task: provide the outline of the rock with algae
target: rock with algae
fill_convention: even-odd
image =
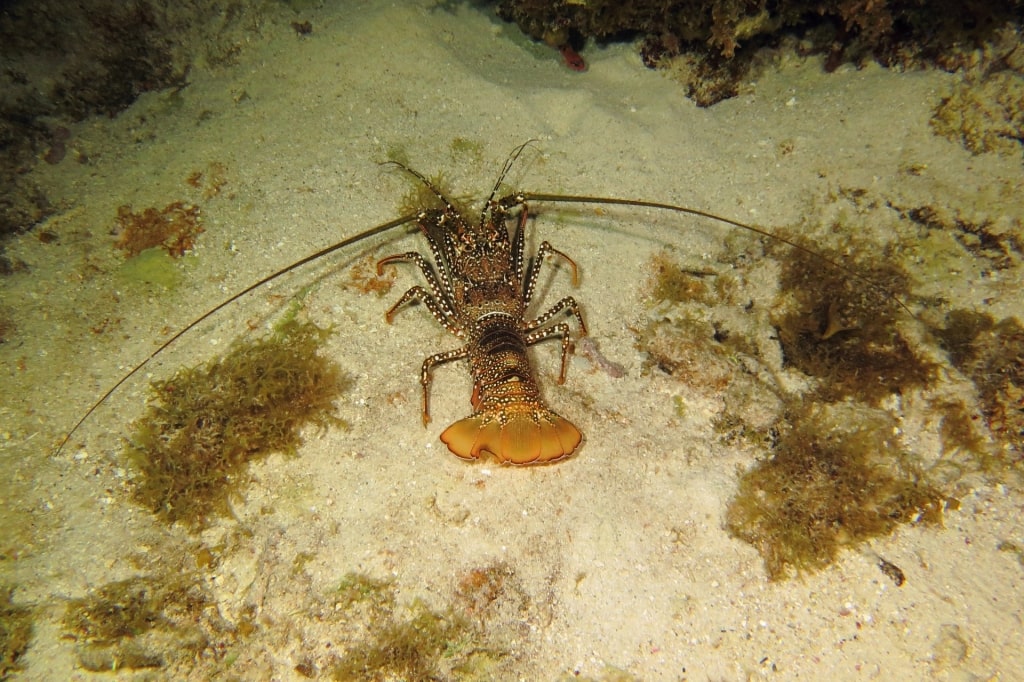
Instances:
[[[936,133],[961,144],[972,153],[998,152],[1009,153],[1019,152],[1024,141],[1024,74],[1007,69],[976,79],[965,80],[953,88],[953,92],[939,103],[931,120],[931,124]]]

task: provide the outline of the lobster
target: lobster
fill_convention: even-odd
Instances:
[[[456,206],[427,178],[401,164],[394,164],[418,178],[440,202],[437,208],[422,209],[416,216],[417,225],[429,244],[433,264],[416,252],[398,253],[377,262],[378,276],[389,263],[408,262],[417,265],[428,285],[411,287],[385,314],[390,324],[399,308],[412,301],[423,303],[432,316],[451,333],[466,342],[462,347],[428,356],[422,364],[423,422],[429,424],[429,393],[433,369],[440,364],[468,358],[474,385],[472,398],[473,414],[450,425],[439,437],[454,455],[466,459],[476,459],[487,452],[502,463],[521,465],[555,462],[572,454],[583,438],[578,428],[545,405],[526,352],[527,346],[556,337],[561,339],[561,365],[558,382],[564,384],[567,360],[574,347],[567,322],[548,323],[566,311],[578,321],[580,337],[586,334],[586,326],[574,297],[564,297],[535,319],[527,319],[526,311],[534,296],[541,264],[547,256],[559,256],[569,264],[574,285],[579,281],[576,262],[544,240],[528,264],[525,255],[525,228],[529,213],[524,193],[517,193],[496,200],[497,191],[525,144],[515,150],[505,165],[476,223],[467,220]],[[510,213],[519,208],[519,216],[509,234]]]
[[[799,243],[765,229],[692,208],[644,200],[607,197],[518,192],[497,199],[498,190],[519,156],[532,140],[512,150],[475,224],[466,219],[462,210],[425,176],[396,161],[388,162],[415,177],[426,188],[430,205],[338,241],[270,274],[229,297],[174,333],[100,396],[61,439],[54,452],[59,454],[75,433],[115,391],[182,336],[234,302],[275,279],[337,251],[409,223],[415,223],[428,242],[434,263],[415,251],[392,255],[377,262],[378,275],[388,265],[408,261],[419,268],[428,286],[412,286],[385,314],[390,324],[399,308],[409,303],[421,302],[440,324],[466,343],[460,348],[431,355],[422,363],[423,423],[430,423],[429,392],[434,367],[457,360],[468,359],[474,382],[473,414],[450,425],[440,437],[454,455],[470,461],[488,453],[504,464],[521,465],[550,463],[569,457],[583,440],[580,431],[570,422],[546,407],[525,350],[530,346],[556,337],[561,339],[561,366],[557,380],[563,384],[574,343],[567,322],[551,323],[559,314],[568,313],[577,320],[580,339],[588,332],[576,300],[565,296],[536,318],[527,319],[527,309],[535,293],[541,264],[549,256],[559,257],[569,265],[574,285],[578,280],[578,266],[569,256],[544,241],[530,260],[525,258],[525,234],[530,202],[597,204],[649,208],[714,220],[768,238],[815,257],[872,288],[885,290],[871,279]],[[893,302],[913,317],[908,307],[894,296]]]

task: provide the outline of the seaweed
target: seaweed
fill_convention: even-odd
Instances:
[[[983,467],[992,471],[994,467],[1010,467],[1019,470],[1024,462],[1024,328],[1016,318],[1005,318],[997,322],[991,315],[958,308],[947,315],[944,328],[934,331],[942,347],[947,351],[954,366],[973,381],[977,389],[986,423],[993,434],[1006,446],[997,460],[988,460]],[[967,430],[963,424],[951,432],[955,436]],[[952,423],[950,429],[958,426]]]
[[[877,407],[889,395],[927,386],[937,374],[937,363],[921,356],[901,334],[896,322],[906,312],[894,296],[907,296],[910,278],[887,258],[845,267],[836,252],[811,253],[787,246],[780,258],[780,292],[764,320],[777,328],[783,363],[817,380],[794,394],[759,369],[772,363],[752,337],[726,323],[739,305],[731,278],[717,278],[712,289],[705,273],[686,272],[663,255],[656,256],[649,290],[654,300],[652,320],[637,332],[638,345],[658,368],[716,395],[724,410],[712,419],[719,438],[731,444],[740,441],[769,449],[772,455],[743,474],[727,511],[727,526],[732,535],[753,545],[761,553],[770,579],[823,568],[834,562],[841,549],[893,531],[901,523],[940,524],[946,497],[920,468],[912,454],[898,449],[896,419]],[[676,395],[677,413],[682,413],[683,401]]]
[[[992,453],[987,436],[975,425],[980,416],[968,407],[963,398],[938,402],[934,406],[942,419],[939,430],[944,452],[951,453],[959,450],[966,451],[978,463],[983,471],[998,468],[999,456]]]
[[[417,601],[410,606],[406,618],[392,618],[375,626],[370,640],[352,647],[332,671],[333,678],[339,680],[386,680],[390,679],[421,680],[440,679],[438,661],[463,639],[467,626],[466,621],[450,613],[445,614],[432,612],[421,602]]]
[[[7,679],[8,674],[23,670],[20,660],[29,647],[33,632],[33,621],[31,609],[14,604],[13,599],[14,588],[10,586],[0,587],[0,679]]]
[[[822,407],[804,402],[790,406],[787,428],[783,429],[771,457],[744,473],[727,511],[726,526],[732,535],[753,545],[761,554],[769,578],[775,580],[806,571],[817,571],[833,563],[841,550],[893,532],[898,525],[909,523],[941,525],[946,498],[937,488],[930,484],[909,456],[892,441],[895,421],[884,412],[851,405]]]
[[[951,93],[942,99],[935,108],[930,122],[934,133],[958,143],[975,155],[989,152],[1018,153],[1024,140],[1024,74],[1006,70],[984,75],[979,78],[970,78],[954,86]]]
[[[445,201],[435,193],[435,189],[444,192],[454,208],[460,215],[472,215],[469,205],[465,200],[450,194],[451,183],[444,174],[439,172],[429,177],[425,178],[426,182],[414,182],[399,203],[399,210],[402,215],[413,214],[434,209],[441,210],[445,209]],[[397,165],[406,170],[408,165],[399,161],[390,162]]]
[[[247,463],[276,451],[291,455],[302,442],[300,431],[307,423],[322,427],[345,424],[333,415],[334,402],[351,383],[337,365],[316,352],[330,331],[288,315],[269,337],[234,344],[226,356],[201,366],[179,370],[172,378],[151,384],[151,403],[145,415],[135,422],[125,452],[138,471],[134,479],[134,499],[167,523],[182,522],[195,529],[205,526],[212,514],[230,514],[230,498],[244,484]]]
[[[903,312],[897,301],[909,293],[909,278],[900,266],[890,261],[882,260],[849,269],[841,269],[832,264],[842,261],[839,254],[828,249],[816,255],[788,247],[782,258],[781,286],[784,299],[775,306],[771,321],[777,328],[786,364],[820,380],[813,396],[819,400],[829,402],[850,398],[874,404],[889,396],[929,385],[937,377],[938,366],[914,350],[898,330],[896,323]]]
[[[947,232],[967,251],[977,258],[987,260],[995,270],[1006,270],[1018,266],[1024,257],[1024,238],[1020,237],[1021,223],[1000,226],[989,220],[976,221],[970,218],[965,211],[959,209],[955,210],[948,207],[924,204],[905,208],[898,208],[900,215],[929,230],[937,230]]]
[[[646,286],[648,297],[656,302],[684,303],[691,302],[710,304],[716,300],[714,293],[723,294],[721,287],[716,285],[716,290],[708,286],[708,281],[716,275],[712,271],[684,269],[672,257],[668,250],[662,250],[653,256],[651,262],[652,274]],[[716,280],[721,283],[723,278]]]
[[[147,632],[163,622],[161,610],[165,596],[156,581],[149,578],[133,578],[106,584],[98,589],[89,597],[74,599],[69,602],[62,622],[65,630],[86,641],[107,644],[126,637],[134,637]]]
[[[173,257],[179,258],[194,248],[196,239],[202,231],[199,207],[180,201],[169,204],[160,210],[150,207],[139,213],[133,212],[130,205],[123,205],[118,208],[115,230],[118,235],[116,247],[125,252],[127,259],[136,256],[148,249],[159,247]]]
[[[376,579],[366,575],[357,573],[349,573],[340,581],[334,600],[336,607],[351,612],[356,606],[374,620],[385,617],[396,607],[393,581]]]
[[[110,671],[120,669],[162,668],[169,664],[171,658],[197,654],[210,644],[204,628],[210,626],[220,628],[213,599],[199,580],[192,575],[171,573],[163,576],[140,576],[105,584],[84,597],[69,600],[62,621],[62,627],[67,637],[77,642],[76,653],[79,665],[89,671]]]
[[[635,329],[636,345],[647,357],[644,367],[645,372],[654,367],[690,385],[697,385],[719,392],[731,383],[735,372],[734,354],[750,351],[751,344],[742,334],[732,333],[721,326],[711,310],[716,304],[732,302],[735,282],[731,277],[718,275],[712,271],[684,269],[666,250],[652,256],[650,267],[651,274],[645,286],[652,316],[644,327]]]
[[[368,631],[363,639],[352,644],[330,670],[333,679],[346,681],[411,680],[450,679],[449,672],[466,673],[489,669],[505,655],[504,651],[487,645],[482,625],[476,627],[451,605],[439,611],[432,610],[419,599],[405,606],[398,603],[393,582],[377,580],[361,574],[346,575],[339,588],[336,607],[345,613],[346,623],[355,618],[367,624]],[[490,584],[488,569],[481,569],[484,583]],[[489,679],[485,675],[473,679]]]

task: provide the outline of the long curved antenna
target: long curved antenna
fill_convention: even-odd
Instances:
[[[577,195],[566,195],[542,193],[521,193],[525,201],[543,201],[567,203],[589,203],[651,208],[676,212],[710,219],[752,232],[787,245],[795,249],[827,263],[833,267],[884,294],[891,299],[912,317],[916,317],[907,305],[876,282],[844,265],[792,240],[764,229],[704,211],[665,203],[649,201]]]
[[[115,391],[173,343],[186,333],[224,308],[247,294],[269,282],[308,263],[338,250],[415,220],[418,216],[412,213],[361,232],[303,258],[298,261],[267,276],[233,295],[188,324],[155,349],[151,354],[135,366],[100,397],[90,407],[68,432],[55,449],[54,455],[59,455],[64,447],[80,427]]]

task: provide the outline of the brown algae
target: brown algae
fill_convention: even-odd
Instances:
[[[212,515],[230,513],[229,499],[244,484],[246,464],[274,452],[293,454],[302,441],[300,430],[309,423],[322,427],[344,425],[334,414],[334,403],[351,383],[336,364],[317,353],[330,331],[288,316],[267,338],[235,343],[226,356],[201,366],[179,370],[171,379],[153,382],[149,409],[134,425],[125,452],[137,471],[133,498],[168,523],[181,521],[194,529],[204,526]]]
[[[20,660],[27,650],[32,639],[33,627],[32,613],[30,608],[13,604],[13,588],[8,586],[0,586],[0,679],[6,679],[9,674],[22,670],[23,667]]]
[[[895,421],[887,413],[863,406],[843,405],[819,407],[802,403],[790,408],[789,425],[781,434],[770,459],[758,463],[741,477],[736,495],[727,509],[726,524],[730,533],[754,546],[761,553],[768,576],[774,580],[802,572],[819,570],[833,563],[842,548],[855,546],[871,538],[889,535],[898,525],[908,523],[941,524],[946,497],[927,482],[910,454],[902,451],[894,440]]]
[[[105,584],[84,597],[69,600],[61,623],[66,637],[77,642],[76,651],[79,666],[93,672],[129,669],[162,668],[173,663],[173,659],[185,660],[198,654],[209,646],[209,633],[215,630],[224,630],[227,625],[221,622],[212,598],[198,579],[184,574],[158,577],[141,576]]]
[[[1016,318],[1007,318],[997,321],[989,314],[959,309],[950,312],[947,316],[944,328],[935,332],[942,346],[949,354],[952,364],[975,384],[985,422],[994,437],[1004,445],[1002,456],[996,461],[984,457],[977,447],[970,449],[983,456],[982,469],[1016,467],[1019,475],[1024,458],[1024,328]],[[970,433],[966,425],[960,425],[951,419],[947,430],[954,441],[960,433]],[[961,442],[972,443],[965,438],[959,438]]]
[[[831,402],[849,398],[876,405],[887,396],[926,386],[934,380],[937,370],[936,364],[921,357],[901,334],[896,323],[902,312],[896,300],[909,294],[909,276],[892,261],[882,260],[855,267],[856,277],[830,263],[840,262],[839,254],[827,250],[821,253],[828,261],[796,249],[789,249],[782,257],[781,289],[784,302],[776,306],[771,320],[777,328],[786,364],[818,380],[814,395],[819,400]]]

